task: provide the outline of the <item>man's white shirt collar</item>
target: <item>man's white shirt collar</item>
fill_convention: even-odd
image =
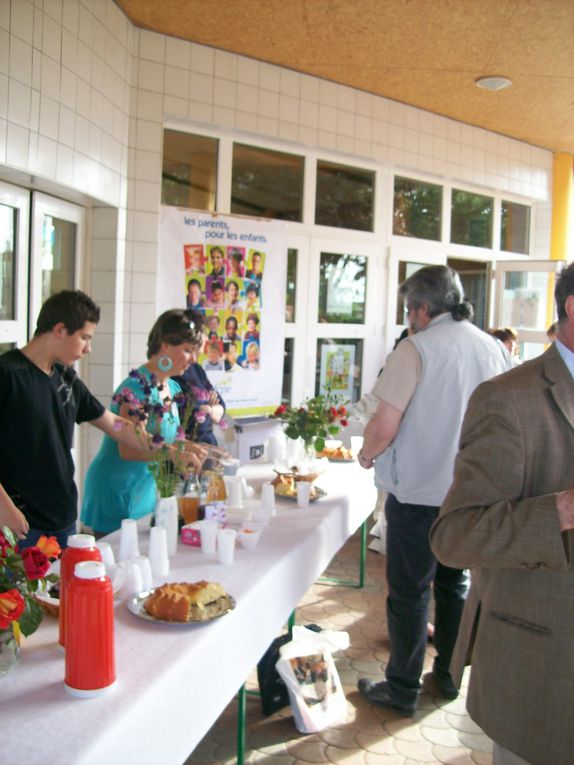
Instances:
[[[567,347],[558,339],[555,340],[555,345],[561,357],[566,365],[572,376],[574,379],[574,352]]]

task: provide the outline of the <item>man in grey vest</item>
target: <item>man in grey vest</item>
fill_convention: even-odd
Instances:
[[[480,383],[506,370],[507,365],[496,342],[470,322],[472,307],[463,297],[463,288],[457,273],[447,266],[429,266],[419,270],[401,285],[400,290],[413,334],[404,340],[388,358],[373,391],[380,402],[365,430],[363,447],[357,458],[364,469],[375,467],[376,487],[388,493],[385,509],[387,524],[387,614],[391,651],[384,681],[359,680],[359,692],[372,703],[392,709],[406,716],[414,714],[419,691],[427,639],[427,622],[432,584],[435,600],[435,626],[434,643],[437,651],[432,674],[432,681],[436,691],[446,698],[455,699],[458,692],[449,674],[449,665],[466,596],[467,579],[463,570],[449,568],[437,562],[430,549],[428,534],[451,483],[462,421],[470,395]]]

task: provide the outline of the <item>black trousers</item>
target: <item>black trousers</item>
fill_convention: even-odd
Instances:
[[[448,676],[450,660],[456,639],[468,586],[468,578],[464,571],[447,567],[439,563],[431,552],[429,541],[429,531],[438,514],[439,507],[401,503],[392,495],[388,495],[385,507],[387,523],[387,577],[388,583],[387,614],[391,653],[386,669],[386,677],[393,695],[406,704],[414,703],[418,694],[427,642],[427,624],[432,585],[435,601],[435,624],[434,643],[437,653],[433,670],[439,675]]]

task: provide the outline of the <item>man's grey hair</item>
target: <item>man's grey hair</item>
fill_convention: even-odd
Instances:
[[[448,266],[435,265],[421,268],[403,282],[399,288],[399,293],[407,306],[420,309],[425,304],[428,308],[428,312],[430,319],[444,312],[450,313],[455,321],[473,318],[473,308],[464,296],[464,290],[458,273]]]

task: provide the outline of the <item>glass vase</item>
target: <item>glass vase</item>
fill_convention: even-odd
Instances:
[[[4,675],[12,669],[18,662],[20,653],[20,649],[12,628],[0,630],[0,676]]]

